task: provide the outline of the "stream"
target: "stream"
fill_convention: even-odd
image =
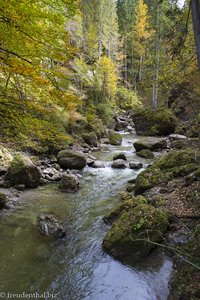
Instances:
[[[27,190],[22,193],[22,205],[15,211],[0,219],[0,292],[9,293],[41,293],[45,292],[53,293],[55,299],[62,300],[160,300],[166,300],[169,293],[168,284],[170,275],[172,271],[172,261],[160,252],[153,253],[148,259],[137,265],[123,265],[102,251],[102,240],[109,228],[102,220],[103,216],[109,213],[119,202],[118,194],[125,190],[127,181],[137,176],[141,171],[132,170],[128,168],[117,170],[110,167],[113,155],[119,152],[124,152],[128,159],[143,163],[145,168],[150,161],[137,157],[134,152],[133,142],[138,137],[133,134],[123,134],[123,142],[121,146],[110,146],[110,152],[97,152],[92,154],[107,164],[105,168],[99,169],[85,168],[82,173],[81,186],[80,190],[75,194],[61,193],[58,189],[58,184],[51,184],[31,190]],[[67,229],[67,237],[63,240],[53,241],[39,234],[34,224],[37,216],[40,212],[53,213],[63,221]]]

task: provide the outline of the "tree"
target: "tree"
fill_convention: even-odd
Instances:
[[[79,102],[77,97],[69,90],[68,65],[69,60],[73,58],[75,50],[70,44],[70,40],[69,35],[65,28],[65,23],[75,12],[77,8],[77,2],[72,0],[62,1],[34,1],[14,0],[7,3],[1,1],[0,18],[0,110],[1,134],[7,136],[11,135],[15,137],[23,136],[20,140],[25,143],[28,138],[31,145],[36,145],[36,141],[40,141],[49,145],[55,144],[60,140],[66,140],[65,124],[74,113]]]
[[[200,71],[200,4],[199,0],[191,0],[192,12],[193,24],[194,30],[195,40],[197,55],[199,69]]]
[[[142,81],[142,69],[143,61],[145,53],[146,47],[146,40],[149,36],[149,33],[147,29],[148,23],[148,15],[147,17],[148,12],[148,8],[146,4],[145,4],[143,0],[139,0],[137,5],[136,8],[136,15],[135,34],[135,48],[137,52],[137,57],[139,57],[139,61],[138,80],[141,81]]]

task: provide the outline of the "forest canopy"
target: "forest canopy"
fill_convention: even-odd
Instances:
[[[174,1],[165,0],[161,1],[155,0],[146,1],[142,0],[96,0],[92,1],[52,0],[42,1],[13,0],[1,1],[0,10],[0,111],[1,135],[4,141],[17,143],[19,147],[36,151],[44,151],[70,143],[73,138],[77,138],[78,127],[79,123],[89,126],[101,134],[102,126],[111,124],[114,112],[121,109],[130,109],[142,104],[156,108],[160,106],[166,106],[170,90],[176,85],[188,80],[192,81],[197,75],[197,60],[192,22],[191,5],[187,1],[182,8]],[[196,46],[199,43],[197,35]]]

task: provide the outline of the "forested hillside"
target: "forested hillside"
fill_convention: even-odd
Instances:
[[[175,2],[166,0],[161,1],[153,0],[146,3],[142,0],[134,1],[130,0],[74,1],[52,1],[2,1],[0,11],[0,78],[1,136],[4,142],[14,143],[18,148],[32,150],[38,152],[50,151],[63,146],[80,137],[79,124],[87,127],[87,122],[91,130],[97,130],[96,135],[100,134],[104,125],[108,126],[112,125],[112,119],[115,112],[119,109],[128,109],[137,106],[141,103],[146,106],[159,107],[167,107],[168,96],[172,88],[182,83],[192,83],[191,92],[198,93],[197,61],[191,14],[191,8],[189,4],[181,6]]]

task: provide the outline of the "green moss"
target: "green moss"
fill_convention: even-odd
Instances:
[[[19,171],[19,170],[25,166],[25,163],[23,155],[19,153],[17,153],[14,157],[14,158],[11,163],[9,172],[13,174],[14,174]]]
[[[170,152],[166,155],[160,158],[155,164],[158,167],[162,170],[165,170],[170,169],[175,167],[179,167],[193,163],[197,163],[195,156],[195,152],[194,151],[189,149],[190,150],[172,151]]]
[[[108,132],[108,137],[111,145],[121,145],[122,141],[122,138],[120,134],[111,130]]]
[[[136,195],[144,192],[149,189],[153,188],[155,186],[160,184],[161,183],[166,183],[173,178],[173,174],[170,172],[165,172],[167,173],[162,172],[159,168],[157,168],[153,165],[146,170],[139,174],[136,180],[135,191]]]
[[[14,185],[23,184],[27,187],[36,187],[39,185],[40,181],[41,174],[37,168],[27,156],[23,155],[19,153],[14,156],[7,173],[6,178],[10,183]]]
[[[153,151],[152,153],[151,151],[147,149],[144,149],[136,153],[137,156],[142,157],[148,159],[153,159],[154,157]]]
[[[122,258],[131,255],[135,261],[136,261],[148,255],[151,250],[154,246],[153,242],[157,242],[161,240],[161,235],[166,231],[168,224],[168,217],[165,211],[158,209],[146,204],[142,204],[128,210],[122,213],[120,217],[115,223],[105,237],[103,243],[104,249],[110,254],[117,258]]]
[[[168,109],[160,109],[156,110],[150,109],[141,109],[139,110],[138,110],[134,113],[133,120],[135,124],[136,132],[139,134],[149,136],[160,135],[158,136],[167,135],[173,133],[174,133],[176,127],[177,121],[177,120],[173,113]]]
[[[98,139],[100,139],[103,135],[105,132],[105,127],[102,121],[101,120],[96,118],[96,119],[93,120],[90,125],[91,125],[92,130],[94,131]]]
[[[148,204],[148,200],[143,196],[140,196],[142,195],[136,197],[130,196],[125,198],[123,204],[120,205],[115,208],[110,214],[106,215],[103,219],[106,224],[113,224],[121,215],[124,211],[127,211],[139,205],[144,204]]]
[[[176,141],[172,141],[170,144],[170,147],[173,149],[182,149],[186,147],[187,145],[188,147],[188,140],[174,140]]]
[[[173,151],[162,157],[151,166],[137,176],[135,187],[135,193],[138,194],[145,192],[145,191],[154,187],[162,183],[168,184],[167,183],[174,178],[185,176],[196,170],[198,168],[198,164],[193,150],[183,150],[179,151]]]

